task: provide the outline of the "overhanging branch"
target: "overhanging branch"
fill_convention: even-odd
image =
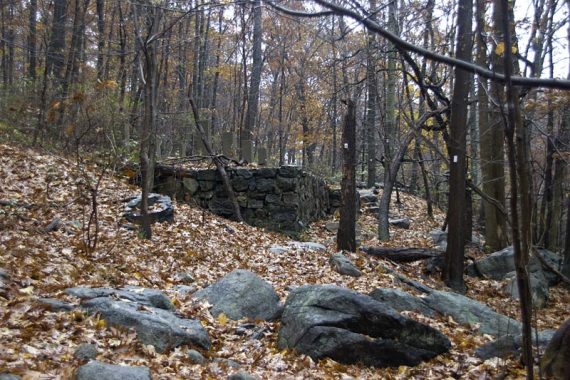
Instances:
[[[325,0],[312,0],[316,3],[330,10],[329,11],[317,12],[307,12],[294,10],[278,5],[271,1],[265,1],[268,5],[277,10],[291,16],[310,18],[325,16],[336,14],[351,18],[359,22],[368,29],[382,36],[399,48],[416,53],[434,61],[444,63],[454,67],[458,67],[486,78],[503,83],[507,80],[504,75],[495,72],[472,63],[455,58],[442,55],[405,41],[395,34],[385,29],[368,17]],[[557,89],[570,90],[570,80],[543,78],[530,78],[515,76],[510,78],[513,85],[532,87],[557,88]]]

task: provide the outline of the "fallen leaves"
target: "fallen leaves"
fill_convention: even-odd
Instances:
[[[271,245],[287,246],[290,240],[284,236],[230,221],[180,203],[176,203],[176,219],[174,223],[153,225],[154,239],[150,241],[139,239],[136,232],[121,227],[122,200],[138,192],[120,179],[108,176],[103,179],[98,197],[100,228],[97,250],[87,252],[82,245],[84,216],[90,212],[89,205],[83,202],[85,172],[97,179],[98,168],[87,165],[80,167],[72,161],[23,149],[0,145],[0,173],[3,177],[0,200],[9,200],[28,207],[0,206],[0,267],[12,274],[6,298],[0,297],[0,370],[7,370],[31,379],[41,375],[68,379],[78,364],[73,358],[74,349],[84,342],[99,346],[98,359],[109,363],[149,366],[156,378],[221,378],[236,370],[212,360],[203,366],[191,364],[183,347],[161,355],[141,344],[133,331],[117,329],[96,316],[89,316],[79,310],[55,313],[37,306],[36,296],[76,302],[62,291],[71,286],[119,286],[134,285],[164,290],[182,315],[200,320],[211,335],[213,348],[204,354],[208,359],[223,358],[238,362],[242,369],[259,378],[324,378],[366,378],[407,379],[444,378],[491,379],[501,372],[515,379],[523,370],[516,360],[482,361],[473,357],[474,349],[492,338],[474,334],[470,329],[445,318],[433,319],[411,312],[408,316],[439,329],[453,341],[453,349],[448,353],[414,368],[404,367],[378,370],[357,365],[341,365],[331,360],[314,361],[305,355],[277,349],[278,322],[247,321],[263,331],[258,340],[253,338],[254,333],[236,334],[239,323],[220,313],[215,319],[209,311],[210,305],[176,291],[175,286],[184,284],[174,274],[181,272],[189,273],[195,280],[193,287],[200,288],[212,283],[232,270],[239,268],[254,271],[272,284],[283,301],[291,288],[306,284],[332,283],[366,293],[378,287],[400,287],[399,281],[384,268],[396,269],[407,276],[441,290],[443,286],[437,277],[425,277],[422,262],[400,265],[383,261],[360,253],[346,253],[365,275],[357,279],[342,276],[332,270],[328,263],[329,254],[336,252],[335,234],[326,230],[327,220],[314,222],[304,239],[325,244],[327,252],[309,251],[291,247],[283,253],[269,253]],[[400,194],[403,206],[393,212],[412,221],[410,230],[392,229],[389,243],[376,240],[376,218],[366,212],[359,219],[363,245],[407,246],[431,248],[429,231],[442,225],[443,213],[436,213],[434,221],[425,216],[425,202],[407,194]],[[500,292],[500,282],[467,278],[468,295],[512,317],[519,315],[516,303],[506,300]],[[567,317],[564,305],[570,303],[568,292],[553,287],[549,307],[538,315],[539,328],[555,328]],[[57,216],[62,220],[61,228],[46,234],[41,230]],[[478,257],[481,253],[473,249],[468,255]]]

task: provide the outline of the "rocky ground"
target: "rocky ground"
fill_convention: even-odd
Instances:
[[[224,314],[212,315],[209,303],[192,296],[193,291],[207,287],[235,269],[248,269],[272,285],[282,303],[294,287],[310,284],[332,284],[366,294],[378,288],[401,288],[417,296],[419,292],[402,284],[395,272],[435,289],[445,290],[437,274],[426,275],[424,262],[397,265],[362,253],[346,254],[364,275],[357,277],[344,276],[332,270],[328,259],[335,251],[335,234],[326,228],[334,218],[313,223],[301,240],[323,244],[326,250],[307,250],[300,246],[289,246],[291,240],[281,235],[230,221],[176,202],[174,223],[154,224],[152,241],[143,240],[122,217],[124,200],[136,194],[137,190],[104,168],[26,149],[0,145],[0,278],[0,373],[7,372],[27,378],[71,378],[85,361],[81,350],[94,351],[97,361],[111,364],[148,367],[154,379],[189,378],[223,378],[242,370],[260,379],[287,378],[376,378],[397,379],[453,378],[492,379],[500,375],[509,378],[523,377],[524,371],[516,358],[483,360],[475,356],[475,349],[494,338],[476,332],[479,326],[462,325],[452,317],[435,314],[430,317],[406,310],[402,314],[427,324],[445,334],[451,340],[451,350],[417,366],[375,369],[356,364],[344,365],[330,359],[315,362],[309,356],[278,348],[277,339],[280,322],[245,319],[233,321]],[[203,358],[202,364],[187,345],[163,352],[141,341],[132,330],[110,326],[99,314],[89,314],[82,308],[55,312],[39,300],[48,298],[77,305],[79,299],[64,290],[73,287],[119,287],[138,286],[163,291],[179,315],[198,320],[210,336],[211,348],[194,347]],[[427,219],[423,200],[401,193],[402,205],[393,210],[394,216],[409,218],[411,229],[392,229],[392,240],[381,244],[375,239],[375,218],[369,214],[360,216],[361,243],[365,245],[401,247],[433,247],[429,232],[442,224],[443,213],[437,212],[434,220]],[[510,317],[518,319],[518,305],[503,293],[505,281],[467,277],[467,295]],[[568,316],[569,292],[559,285],[551,288],[546,307],[536,312],[536,324],[539,329],[557,328]],[[484,256],[477,247],[469,247],[468,255],[472,260]],[[96,195],[97,215],[93,213],[93,190],[99,182]],[[181,285],[191,288],[187,292],[179,292]],[[289,249],[272,250],[276,245]]]

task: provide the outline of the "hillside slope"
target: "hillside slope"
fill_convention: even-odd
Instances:
[[[125,228],[122,218],[123,200],[135,194],[137,190],[107,173],[101,176],[102,168],[80,165],[67,159],[43,154],[30,150],[0,145],[0,226],[0,267],[11,275],[6,291],[0,297],[0,370],[35,378],[43,374],[62,379],[70,378],[79,364],[72,354],[81,343],[96,343],[99,348],[98,360],[110,363],[149,366],[155,379],[186,378],[221,378],[236,371],[223,363],[212,361],[204,365],[191,365],[183,348],[161,355],[140,343],[132,332],[108,327],[97,318],[78,311],[57,313],[45,310],[36,300],[41,297],[71,300],[62,290],[74,286],[113,286],[136,285],[164,290],[183,314],[199,319],[212,337],[213,347],[205,356],[212,358],[227,358],[239,363],[242,369],[261,378],[387,378],[391,379],[426,378],[495,378],[500,372],[512,377],[521,376],[522,370],[515,360],[483,362],[473,356],[475,347],[491,339],[487,336],[478,336],[450,319],[430,319],[414,313],[408,315],[439,329],[453,341],[451,352],[414,368],[405,367],[377,370],[356,365],[346,366],[327,359],[316,363],[306,356],[280,351],[275,347],[279,323],[256,322],[266,330],[260,341],[236,334],[237,322],[210,316],[207,304],[194,301],[191,296],[180,298],[171,288],[180,282],[175,275],[180,272],[190,273],[199,289],[237,268],[250,269],[272,284],[283,301],[291,287],[306,284],[334,284],[367,293],[378,287],[399,287],[397,280],[379,265],[381,260],[359,253],[349,255],[365,275],[359,278],[344,277],[330,269],[328,258],[334,251],[334,234],[325,229],[326,221],[314,222],[304,239],[325,244],[328,252],[292,250],[279,254],[269,253],[272,245],[286,245],[290,240],[281,235],[230,221],[184,204],[175,204],[175,223],[153,225],[153,241],[140,240],[136,231]],[[438,223],[425,218],[425,203],[417,198],[402,194],[403,208],[397,212],[412,219],[411,230],[393,230],[393,240],[384,245],[430,247],[429,232],[440,224],[443,215],[437,214]],[[468,279],[469,296],[486,302],[497,310],[514,317],[518,314],[516,304],[501,297],[498,281]],[[555,328],[567,317],[565,308],[570,302],[568,292],[553,287],[551,306],[539,313],[539,328]],[[423,276],[423,262],[397,266],[399,271],[434,288],[443,288],[440,280]],[[375,245],[375,218],[365,214],[359,221],[364,244]],[[97,194],[98,231],[88,234],[86,230],[92,210],[91,187],[101,180]],[[47,232],[45,227],[60,219],[59,229]],[[98,244],[93,250],[88,247],[96,238]],[[395,263],[381,262],[385,266],[396,268]],[[469,255],[481,255],[474,249]]]

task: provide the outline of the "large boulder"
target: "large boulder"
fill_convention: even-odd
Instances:
[[[154,346],[157,352],[164,352],[182,345],[197,346],[208,350],[211,344],[208,334],[199,321],[195,320],[180,318],[170,311],[154,307],[146,306],[132,302],[119,301],[106,297],[101,297],[82,302],[81,306],[91,313],[98,313],[110,324],[134,329],[142,343]]]
[[[393,218],[395,219],[390,218],[389,220],[389,224],[395,227],[405,229],[409,229],[410,227],[411,222],[410,219],[406,218]]]
[[[96,361],[92,361],[78,368],[76,379],[79,380],[151,380],[151,373],[148,367],[113,365]]]
[[[309,285],[294,289],[289,295],[285,304],[278,340],[279,349],[290,348],[310,356],[315,360],[328,357],[339,362],[349,364],[361,362],[366,365],[380,367],[407,365],[413,366],[449,350],[450,342],[443,334],[433,328],[402,316],[386,304],[352,290],[331,285]]]
[[[515,335],[506,335],[499,338],[497,340],[486,343],[476,349],[475,355],[481,359],[486,360],[495,357],[506,358],[510,356],[517,356],[521,355],[522,349],[522,334]],[[538,341],[535,337],[535,333],[532,334],[532,338],[534,346],[537,346],[543,349],[546,347],[554,335],[554,331],[550,330],[546,330],[538,333]]]
[[[429,317],[432,317],[436,315],[435,310],[429,307],[423,299],[412,295],[399,289],[383,288],[377,288],[368,295],[370,296],[378,301],[385,303],[399,312],[404,311],[414,311]]]
[[[430,294],[423,298],[429,308],[433,309],[443,315],[450,316],[457,322],[464,325],[478,326],[478,331],[484,334],[488,334],[496,336],[508,334],[517,334],[521,332],[521,323],[506,316],[498,313],[493,310],[486,305],[465,296],[456,293],[434,290]]]
[[[563,323],[555,333],[548,345],[541,360],[541,366],[546,376],[555,379],[568,379],[570,376],[570,318]]]
[[[542,270],[531,272],[529,276],[531,297],[533,306],[540,308],[544,308],[546,305],[549,298],[549,291],[548,282]],[[515,272],[512,272],[506,275],[508,281],[504,288],[507,295],[516,300],[520,300],[520,297]]]
[[[214,316],[224,313],[229,319],[237,320],[245,317],[253,319],[270,320],[280,317],[281,307],[279,303],[279,297],[271,285],[255,274],[246,270],[239,269],[230,273],[210,286],[195,293],[194,296],[198,298],[205,298],[213,305],[210,311]]]
[[[486,277],[495,280],[502,280],[511,272],[515,271],[514,251],[512,245],[500,251],[495,252],[482,259],[471,264],[466,268],[466,272],[470,275]],[[548,282],[549,286],[555,285],[558,280],[558,276],[547,267],[542,264],[540,259],[533,255],[530,257],[529,266],[529,272],[534,272],[543,271],[545,277]],[[540,249],[536,251],[541,258],[555,268],[559,267],[561,260],[559,256],[547,250]]]
[[[362,272],[351,262],[349,258],[342,254],[342,252],[338,252],[331,255],[329,259],[329,263],[334,270],[340,274],[349,276],[354,277],[358,277],[362,276]]]
[[[562,267],[563,258],[559,255],[555,253],[545,249],[537,249],[536,251],[539,256],[547,263],[554,268],[558,269]],[[541,262],[541,266],[543,270],[544,274],[549,286],[553,286],[557,284],[560,280],[559,276],[548,268],[549,267]],[[538,259],[533,256],[530,260]]]
[[[90,299],[102,297],[113,297],[126,300],[137,303],[142,305],[154,307],[166,310],[174,310],[175,308],[169,298],[162,292],[158,290],[132,286],[128,286],[123,288],[117,289],[104,287],[96,288],[81,287],[67,288],[65,292],[70,295],[83,299]]]
[[[129,286],[120,289],[106,288],[94,288],[76,287],[66,289],[66,293],[82,299],[81,307],[91,313],[98,313],[110,324],[134,329],[142,343],[153,345],[159,353],[183,345],[195,345],[205,349],[210,348],[210,340],[208,334],[199,321],[181,318],[174,314],[175,307],[167,296],[159,290]]]

